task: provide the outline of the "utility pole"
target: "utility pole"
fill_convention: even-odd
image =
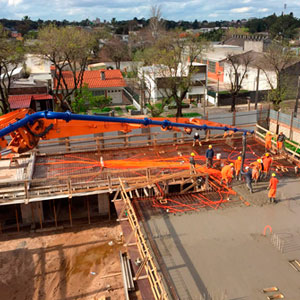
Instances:
[[[255,102],[255,110],[257,110],[258,98],[259,84],[260,68],[258,68],[257,71],[256,86]]]
[[[299,99],[300,95],[300,74],[298,77],[297,92],[295,105],[294,112],[294,117],[297,118],[298,106]]]
[[[219,82],[220,78],[219,78],[222,73],[221,71],[218,71],[217,76],[217,103],[216,103],[218,107],[219,102],[218,104],[219,100]]]
[[[247,139],[246,132],[244,132],[242,138],[242,161],[241,170],[243,171],[245,159],[246,153]]]

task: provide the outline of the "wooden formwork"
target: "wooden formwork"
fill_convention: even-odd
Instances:
[[[118,217],[122,217],[122,214],[126,212],[127,217],[136,240],[138,249],[141,257],[141,264],[135,276],[136,281],[138,279],[143,269],[145,269],[148,279],[150,283],[153,294],[155,299],[160,300],[165,300],[169,299],[168,295],[163,284],[162,279],[159,273],[153,258],[142,231],[137,217],[131,201],[128,196],[125,188],[123,183],[121,179],[119,179],[121,196],[123,201],[124,207],[120,216]]]

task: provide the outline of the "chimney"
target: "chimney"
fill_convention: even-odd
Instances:
[[[101,75],[101,80],[105,80],[105,71],[101,71],[100,73]]]

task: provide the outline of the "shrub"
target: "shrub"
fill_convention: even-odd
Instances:
[[[127,107],[126,105],[126,109],[127,111],[132,110],[137,110],[135,106],[131,105],[128,105]]]
[[[184,113],[183,112],[182,117],[187,117],[185,118],[192,117],[201,117],[203,116],[199,113],[195,112],[191,112],[189,113]],[[176,117],[176,115],[174,114],[169,114],[171,115],[167,115],[167,117]]]

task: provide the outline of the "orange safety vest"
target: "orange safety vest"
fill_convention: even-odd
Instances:
[[[279,182],[277,178],[273,177],[270,180],[269,185],[270,189],[269,190],[268,197],[271,198],[275,198],[276,196],[277,186],[278,182]]]
[[[250,164],[254,166],[255,169],[256,167],[258,171],[261,171],[262,170],[262,166],[261,163],[260,163],[256,161]]]
[[[252,179],[257,180],[259,176],[259,172],[257,167],[255,166],[252,170]]]
[[[266,134],[265,139],[265,147],[268,149],[270,149],[272,144],[272,135],[270,134]]]
[[[271,164],[272,162],[272,158],[270,157],[265,157],[263,158],[264,172],[268,172],[270,169]]]
[[[233,166],[227,165],[223,167],[221,171],[222,179],[227,181],[227,180],[232,178],[233,174],[232,167]]]
[[[240,171],[241,169],[242,161],[240,160],[235,160],[234,165],[236,172]]]

